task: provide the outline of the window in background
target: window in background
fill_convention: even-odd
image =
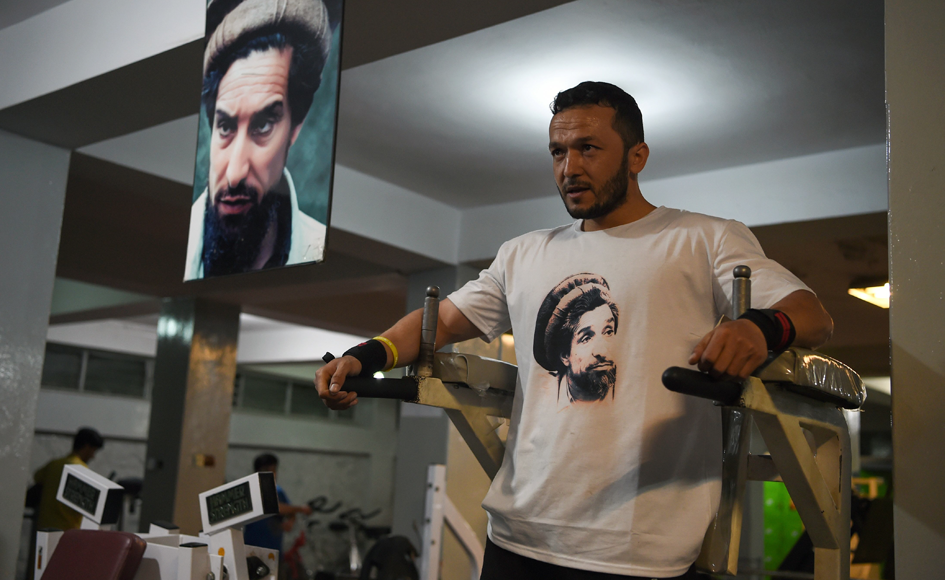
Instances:
[[[154,360],[148,357],[93,350],[72,346],[47,342],[41,383],[43,387],[135,397],[148,399],[150,395],[150,385],[152,381]]]
[[[277,414],[302,419],[338,420],[346,423],[363,422],[369,415],[356,420],[357,414],[355,409],[339,412],[329,410],[321,400],[315,387],[311,383],[279,375],[242,368],[238,370],[235,380],[233,400],[234,409]]]
[[[145,397],[145,386],[147,379],[147,367],[148,361],[140,357],[110,353],[90,351],[87,358],[87,362],[84,385],[84,391],[91,392],[129,396],[141,398]]]
[[[277,413],[286,413],[286,400],[288,388],[288,383],[283,379],[243,373],[242,378],[240,401],[240,408],[245,409]]]
[[[42,376],[42,386],[66,389],[79,390],[84,355],[82,349],[70,346],[46,343],[46,345]]]
[[[291,398],[290,413],[294,415],[303,415],[307,416],[329,418],[329,410],[321,400],[315,387],[296,382],[292,382],[291,387]]]

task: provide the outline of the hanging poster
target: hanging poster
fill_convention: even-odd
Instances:
[[[190,280],[322,261],[330,212],[340,67],[342,0],[208,0],[203,77],[193,197],[184,280]]]

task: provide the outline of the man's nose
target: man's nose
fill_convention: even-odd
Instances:
[[[565,178],[574,177],[583,174],[583,160],[579,151],[569,150],[565,157],[563,171]]]
[[[604,362],[610,360],[610,341],[605,339],[595,341],[592,347],[592,356],[596,358],[600,362]]]
[[[249,140],[244,132],[238,131],[236,136],[230,147],[230,154],[226,170],[226,178],[228,187],[232,187],[245,180],[249,172],[249,157],[251,146]]]

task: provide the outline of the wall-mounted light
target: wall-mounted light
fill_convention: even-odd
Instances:
[[[880,307],[889,309],[890,287],[888,281],[885,284],[879,285],[854,284],[849,288],[848,293],[853,296]]]

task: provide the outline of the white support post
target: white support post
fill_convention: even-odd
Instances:
[[[474,531],[449,498],[444,493],[443,512],[446,523],[456,536],[464,550],[470,559],[471,567],[471,580],[478,580],[482,569],[484,553],[484,549]]]
[[[472,580],[477,580],[482,572],[484,549],[472,528],[446,494],[446,465],[434,464],[428,467],[427,489],[420,576],[421,580],[438,580],[441,556],[444,522],[451,529],[470,559]]]
[[[223,565],[227,570],[229,580],[249,580],[246,556],[246,548],[243,541],[242,529],[226,528],[209,534],[209,554],[223,556]]]
[[[34,580],[41,580],[50,559],[64,532],[60,530],[39,530],[36,536],[36,549],[34,555]]]
[[[443,501],[446,496],[445,487],[445,466],[433,464],[428,467],[427,487],[423,533],[423,540],[420,576],[421,580],[437,580],[439,576],[440,561],[442,547],[443,519]]]

